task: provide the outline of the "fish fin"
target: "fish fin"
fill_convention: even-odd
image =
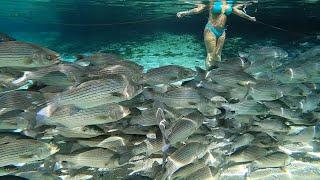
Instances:
[[[27,57],[23,59],[23,64],[28,65],[32,64],[33,61],[31,57]]]
[[[73,152],[77,151],[83,148],[83,146],[77,143],[73,143],[71,147],[71,150],[69,151]]]
[[[36,117],[36,123],[38,127],[44,125],[47,118],[51,116],[53,113],[54,112],[58,109],[58,106],[56,104],[52,103],[53,104],[49,104],[45,107],[39,111],[37,112]]]
[[[19,157],[23,159],[30,159],[36,156],[32,154],[26,154],[24,155],[20,155]]]
[[[247,58],[249,55],[249,53],[243,52],[238,52],[239,57],[242,58]]]
[[[118,97],[122,97],[125,96],[121,93],[118,92],[114,92],[110,94],[113,96]]]
[[[109,117],[105,115],[98,115],[94,117],[97,119],[102,120],[104,120],[109,118]]]
[[[80,66],[85,67],[89,66],[91,63],[88,61],[83,61],[79,62],[75,62],[76,64]]]
[[[188,104],[194,106],[198,104],[194,102],[188,102]]]
[[[20,84],[25,83],[28,79],[28,75],[29,77],[32,72],[28,71],[25,71],[23,76],[11,82],[14,84],[18,85],[22,85]]]
[[[17,164],[12,164],[17,167],[21,167],[27,164],[25,163],[15,163]]]
[[[162,148],[163,156],[163,162],[165,162],[168,156],[168,151],[170,147],[169,141],[168,138],[168,132],[166,132],[166,128],[165,125],[166,121],[163,110],[160,108],[159,107],[156,113],[156,118],[158,119],[159,127],[160,130],[162,135],[163,143],[164,144]],[[163,168],[165,165],[165,163],[163,163]]]

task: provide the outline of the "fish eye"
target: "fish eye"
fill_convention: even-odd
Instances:
[[[47,55],[46,58],[46,59],[51,60],[52,60],[52,56],[51,55]]]

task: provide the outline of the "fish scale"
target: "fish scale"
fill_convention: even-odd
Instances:
[[[57,123],[65,126],[70,128],[74,127],[78,127],[87,125],[102,124],[113,122],[119,120],[124,117],[128,115],[130,113],[129,109],[126,108],[122,106],[114,104],[109,104],[111,105],[103,105],[103,106],[86,109],[80,109],[69,107],[65,107],[67,108],[71,108],[70,111],[59,111],[58,109],[57,113],[53,113],[51,117],[50,117],[45,120],[44,121],[49,124],[53,124]]]
[[[26,163],[34,161],[43,159],[51,155],[50,149],[48,144],[37,141],[30,139],[22,139],[18,140],[13,141],[15,142],[10,142],[3,144],[1,144],[0,151],[0,167],[3,166],[21,163]],[[27,157],[22,157],[25,156]]]
[[[72,166],[77,167],[82,167],[89,166],[87,167],[105,168],[109,166],[109,164],[113,163],[112,159],[115,155],[116,154],[112,151],[107,149],[100,148],[95,149],[91,150],[85,152],[74,155],[57,155],[56,158],[60,161],[66,161],[70,163],[71,163],[71,168]]]
[[[164,174],[162,179],[167,179],[165,178],[169,177],[175,172],[182,167],[191,163],[198,158],[200,158],[204,156],[205,155],[206,147],[205,145],[198,143],[190,143],[181,147],[168,157],[167,162],[165,166],[166,170],[165,174]]]
[[[144,74],[143,78],[143,82],[151,85],[164,84],[168,84],[174,82],[192,77],[195,75],[195,72],[190,69],[181,66],[175,65],[166,65],[168,66],[164,66],[157,68],[156,68],[149,70]]]
[[[13,91],[4,94],[0,96],[0,102],[1,100],[0,107],[0,108],[19,109],[23,109],[21,110],[27,109],[35,105],[44,101],[44,98],[41,93],[37,92],[29,91]]]
[[[258,159],[254,161],[253,160],[252,167],[255,168],[259,169],[262,168],[268,168],[283,167],[289,164],[291,160],[291,157],[284,153],[280,152],[276,152]]]
[[[74,104],[78,106],[79,107],[92,107],[108,103],[117,102],[127,99],[126,97],[113,97],[112,99],[112,94],[113,92],[122,93],[125,91],[126,87],[131,85],[125,82],[123,78],[121,79],[118,78],[114,79],[107,79],[90,81],[86,83],[76,87],[70,90],[59,95],[55,98],[52,100],[55,102],[62,105]],[[86,104],[79,104],[82,102],[86,102]]]
[[[174,144],[178,142],[181,142],[185,140],[195,132],[202,124],[205,119],[202,115],[201,113],[196,111],[196,112],[190,114],[178,120],[177,121],[170,130],[170,134],[168,136],[168,140],[170,144]]]
[[[0,44],[0,67],[43,67],[48,66],[54,64],[58,62],[59,55],[56,53],[48,49],[41,47],[28,43],[9,41],[10,42],[5,42]]]

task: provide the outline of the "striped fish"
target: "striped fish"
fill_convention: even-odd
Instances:
[[[144,74],[143,79],[143,83],[145,83],[151,85],[163,84],[167,84],[179,81],[185,79],[190,78],[196,75],[196,72],[190,69],[175,65],[167,65],[169,66],[165,66],[149,70],[148,72]]]
[[[134,82],[139,82],[142,77],[143,71],[143,67],[133,62],[129,61],[119,61],[112,63],[111,64],[104,67],[95,73],[91,74],[89,74],[89,77],[108,77],[108,76],[113,74],[124,75],[131,78]],[[93,71],[89,73],[96,72],[94,71]]]
[[[84,75],[84,68],[73,65],[67,64],[57,64],[59,65],[54,65],[43,68],[33,71],[25,71],[23,76],[12,82],[15,84],[20,84],[24,83],[29,80],[31,80],[42,83],[43,84],[55,86],[70,86],[81,83],[81,79]]]
[[[182,167],[191,163],[198,159],[203,157],[207,151],[207,147],[200,143],[195,143],[190,143],[185,145],[181,147],[173,153],[167,158],[167,163],[165,166],[165,172],[162,178],[164,180],[171,177],[174,172],[175,172]]]
[[[14,41],[10,41],[8,42],[4,42],[0,43],[0,67],[19,67],[26,68],[45,67],[54,64],[58,63],[59,58],[59,54],[53,51],[46,48],[42,47],[29,43],[19,42]]]
[[[97,107],[92,108],[84,109],[77,108],[73,106],[63,106],[53,113],[50,117],[43,119],[42,123],[46,124],[57,125],[62,125],[69,128],[78,127],[89,125],[102,124],[109,123],[117,121],[126,116],[129,115],[130,111],[128,108],[115,104],[111,104],[107,105],[104,105]]]
[[[0,135],[0,167],[17,164],[24,163],[30,163],[35,161],[44,159],[59,151],[59,148],[54,145],[41,142],[36,140],[30,139],[19,139],[21,138],[16,136],[4,135],[5,136]]]
[[[142,91],[142,86],[136,85],[130,81],[127,77],[118,75],[113,75],[105,79],[94,80],[88,81],[59,94],[58,94],[50,100],[48,106],[41,110],[38,114],[38,118],[44,118],[40,116],[44,116],[49,117],[59,106],[66,105],[73,105],[80,108],[90,108],[95,107],[106,104],[120,102],[125,100],[129,100],[138,94]]]
[[[99,168],[112,168],[117,167],[119,166],[118,161],[118,157],[117,159],[116,153],[108,149],[99,148],[95,149],[84,152],[78,154],[62,155],[57,155],[56,158],[59,161],[67,161],[70,168],[92,167]]]
[[[41,93],[32,91],[12,91],[1,95],[0,98],[0,114],[2,114],[9,111],[17,109],[22,110],[26,110],[30,108],[34,107],[38,104],[42,103],[45,101],[43,96]]]
[[[171,133],[167,136],[170,144],[173,145],[179,142],[183,142],[184,141],[196,131],[202,124],[205,119],[205,118],[200,112],[196,111],[196,112],[190,114],[186,116],[179,119],[172,127],[169,131]]]

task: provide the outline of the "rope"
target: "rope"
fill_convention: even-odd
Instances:
[[[133,24],[144,23],[151,22],[162,19],[170,18],[176,15],[167,15],[169,16],[164,16],[156,18],[140,20],[135,21],[131,21],[115,23],[106,23],[88,24],[67,23],[51,22],[38,22],[27,20],[30,23],[42,24],[51,25],[56,25],[71,26],[84,27],[101,26],[105,26],[122,25]]]
[[[257,21],[259,20],[255,21],[256,23],[264,25],[271,28],[279,30],[285,32],[291,32],[289,30],[285,29],[272,25],[265,23],[261,21]]]

